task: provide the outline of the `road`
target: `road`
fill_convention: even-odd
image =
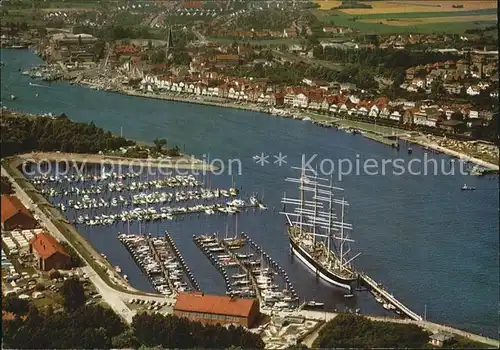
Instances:
[[[127,322],[131,323],[132,319],[136,312],[128,308],[125,302],[133,298],[166,302],[175,302],[174,298],[167,298],[161,295],[146,294],[140,295],[136,293],[119,291],[106,283],[92,267],[87,262],[83,256],[54,224],[40,207],[37,202],[35,204],[25,191],[5,169],[2,164],[1,171],[1,175],[8,177],[12,184],[16,195],[24,205],[31,210],[42,226],[56,238],[60,241],[65,242],[74,248],[85,263],[86,266],[80,269],[87,275],[98,291],[102,296],[103,300],[119,315]],[[108,269],[108,274],[112,275],[114,273]]]

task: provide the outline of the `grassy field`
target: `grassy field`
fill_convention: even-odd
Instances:
[[[422,12],[404,13],[357,15],[355,16],[347,14],[339,10],[315,10],[314,12],[318,19],[326,25],[333,25],[349,27],[358,30],[363,33],[386,34],[424,33],[432,33],[441,32],[461,34],[468,29],[474,29],[481,28],[495,24],[497,20],[494,10],[486,10],[466,12],[451,14],[448,12],[436,12],[428,13]]]
[[[338,7],[339,6],[342,4],[342,1],[334,0],[336,1],[324,0],[317,0],[315,1],[319,6],[320,4],[320,9],[325,10],[327,10]]]
[[[371,6],[371,9],[365,9],[361,8],[357,9],[344,9],[342,11],[348,14],[355,15],[376,14],[410,12],[454,12],[469,11],[487,9],[497,9],[497,1],[483,0],[471,1],[473,0],[463,1],[448,0],[442,1],[438,0],[416,1],[395,1],[380,1],[360,2]],[[464,6],[461,8],[454,8],[453,5],[459,5]],[[321,1],[318,2],[321,7]]]
[[[398,13],[386,13],[372,14],[356,15],[357,18],[367,19],[382,18],[388,19],[389,18],[418,18],[441,17],[451,17],[448,19],[452,20],[456,17],[465,17],[491,15],[496,15],[497,13],[496,9],[483,9],[481,10],[466,11],[456,12],[449,11],[445,12],[404,12],[402,11]]]
[[[417,18],[405,18],[383,19],[362,19],[361,22],[372,23],[381,23],[386,25],[395,26],[409,26],[422,25],[434,23],[450,23],[450,21],[454,23],[459,22],[480,22],[484,21],[495,22],[497,19],[496,15],[484,15],[480,16],[458,16],[451,19],[450,17],[439,17]]]

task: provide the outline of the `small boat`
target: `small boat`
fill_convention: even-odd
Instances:
[[[413,152],[412,148],[408,148],[408,154],[412,154],[412,150]]]
[[[462,191],[469,190],[475,190],[475,187],[467,186],[467,184],[464,184],[461,189]]]
[[[313,308],[322,308],[324,307],[324,303],[314,301],[310,301],[306,303],[306,307]]]
[[[114,268],[116,272],[121,273],[122,270],[121,269],[119,266],[115,266]]]
[[[344,294],[344,298],[348,299],[349,298],[353,298],[354,296],[354,294],[350,293],[348,294]]]
[[[16,96],[15,95],[11,95],[11,100],[15,100],[16,98]]]

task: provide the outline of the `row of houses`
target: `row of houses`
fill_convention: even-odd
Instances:
[[[242,78],[234,79],[218,77],[220,84],[210,84],[216,81],[193,77],[186,79],[167,77],[145,76],[141,82],[142,89],[152,92],[172,92],[199,96],[216,97],[237,101],[253,103],[271,107],[283,107],[294,108],[332,114],[341,114],[392,120],[399,123],[436,127],[439,122],[452,119],[467,119],[467,125],[471,127],[481,125],[492,117],[491,112],[474,110],[471,105],[440,106],[429,102],[418,103],[411,101],[389,101],[385,96],[374,100],[363,100],[350,93],[341,91],[333,92],[314,87],[289,87],[282,89],[267,85],[265,81],[259,82]]]
[[[401,87],[411,92],[430,87],[433,81],[438,80],[443,82],[448,93],[453,94],[457,94],[461,93],[462,89],[465,89],[467,94],[474,96],[480,94],[480,92],[496,82],[498,84],[498,69],[496,62],[486,62],[483,56],[479,55],[472,55],[470,60],[461,59],[456,61],[437,62],[408,68],[405,73],[405,82]],[[470,77],[480,81],[477,84],[465,83]]]

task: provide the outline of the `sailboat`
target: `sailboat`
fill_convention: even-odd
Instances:
[[[229,249],[238,249],[242,247],[245,244],[246,240],[242,237],[238,237],[238,216],[236,216],[235,221],[236,219],[235,228],[235,235],[232,237],[228,237],[228,226],[226,222],[226,236],[223,240],[227,245]]]
[[[293,168],[301,170],[301,178],[286,178],[285,181],[299,184],[300,198],[289,198],[284,195],[282,202],[285,206],[281,214],[286,215],[291,252],[311,270],[322,279],[331,284],[347,290],[351,295],[353,283],[358,280],[358,275],[352,265],[352,261],[360,255],[359,253],[352,257],[348,257],[351,251],[349,243],[354,242],[349,236],[348,231],[352,231],[352,225],[344,222],[345,208],[348,204],[344,199],[334,198],[334,191],[343,191],[343,189],[332,185],[332,179],[328,185],[324,182],[329,180],[321,178],[316,175],[306,175],[306,168]],[[334,206],[340,206],[340,219],[334,212]],[[286,211],[286,203],[294,206],[293,211]],[[306,200],[306,193],[313,193],[312,200]]]

